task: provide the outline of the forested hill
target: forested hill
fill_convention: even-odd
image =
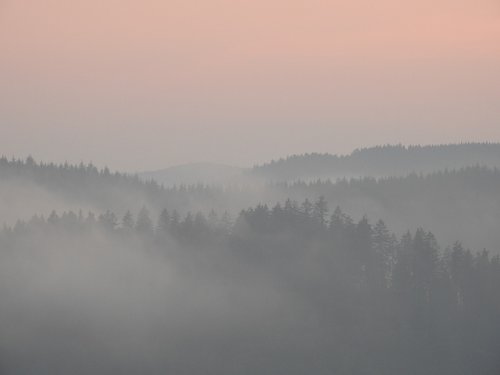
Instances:
[[[156,222],[144,208],[136,215],[127,212],[120,223],[111,211],[98,216],[70,212],[31,219],[0,231],[0,319],[10,319],[0,340],[0,347],[14,347],[1,361],[8,374],[62,373],[111,374],[119,367],[119,374],[202,374],[235,374],[235,369],[248,369],[243,374],[382,374],[386,375],[415,374],[443,375],[468,374],[497,375],[500,364],[498,353],[500,341],[500,258],[485,251],[471,252],[458,243],[449,248],[440,248],[433,233],[420,229],[396,238],[382,220],[371,225],[367,218],[355,221],[338,208],[331,215],[324,199],[299,203],[290,200],[272,207],[261,205],[242,211],[233,225],[214,213],[207,217],[201,213],[180,217],[178,213],[165,210]],[[133,355],[107,355],[122,352],[132,350]],[[21,335],[19,341],[10,342],[14,334]],[[33,360],[26,360],[26,353],[32,353]],[[20,351],[17,342],[25,343]]]
[[[137,211],[145,205],[156,218],[161,208],[176,209],[182,214],[192,211],[209,212],[213,209],[219,212],[227,211],[233,218],[243,209],[260,203],[272,205],[288,198],[301,201],[307,198],[313,200],[323,195],[331,207],[341,206],[358,221],[365,213],[370,217],[382,218],[398,233],[423,227],[434,232],[442,244],[448,245],[456,240],[462,241],[466,246],[479,249],[486,248],[497,253],[500,240],[498,225],[500,218],[500,170],[476,166],[427,174],[410,174],[403,177],[342,179],[337,181],[324,181],[285,183],[273,183],[257,186],[218,187],[198,185],[164,188],[153,182],[143,182],[136,177],[118,173],[112,173],[106,169],[99,170],[93,165],[72,166],[37,163],[30,158],[25,161],[0,159],[0,224],[11,224],[20,219],[26,219],[35,214],[49,215],[54,210],[94,211],[99,212],[110,210],[121,216],[129,209]]]
[[[52,210],[82,209],[97,210],[111,208],[120,212],[120,207],[130,205],[134,208],[155,204],[164,194],[163,189],[153,181],[147,182],[141,181],[138,177],[111,171],[107,168],[99,169],[91,164],[82,164],[77,165],[36,162],[31,156],[25,160],[17,159],[9,159],[2,157],[0,161],[0,222],[11,222],[15,220],[28,217],[36,213],[46,213]]]
[[[420,146],[389,145],[358,149],[348,155],[337,155],[316,153],[300,155],[294,155],[257,166],[252,169],[251,174],[273,181],[311,180],[316,179],[370,176],[374,177],[387,176],[401,176],[413,172],[420,173],[427,173],[445,169],[457,169],[467,166],[479,165],[493,167],[500,167],[500,143],[463,143],[459,144]]]
[[[434,230],[440,241],[448,243],[454,239],[460,239],[469,246],[485,247],[491,249],[496,248],[500,240],[498,223],[500,222],[500,170],[474,166],[456,170],[442,171],[429,174],[411,174],[404,177],[344,179],[335,182],[327,181],[284,183],[280,194],[295,199],[325,197],[331,206],[339,205],[356,218],[366,214],[370,217],[380,217],[399,233],[407,229],[415,229],[420,225]]]

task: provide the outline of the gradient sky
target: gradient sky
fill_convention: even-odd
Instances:
[[[343,1],[295,0],[0,0],[0,155],[24,157],[30,154],[45,161],[88,161],[126,171],[147,170],[196,161],[212,161],[245,166],[294,153],[313,152],[346,153],[357,147],[385,143],[439,143],[465,141],[500,141],[500,2],[496,0],[347,0]]]

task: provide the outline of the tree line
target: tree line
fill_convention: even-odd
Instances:
[[[373,373],[397,374],[409,367],[436,374],[468,374],[480,368],[482,374],[496,374],[500,366],[500,294],[497,289],[500,284],[500,257],[490,255],[487,250],[473,252],[465,248],[458,242],[441,250],[433,233],[421,228],[398,237],[380,220],[372,224],[366,216],[356,222],[338,207],[330,213],[326,199],[321,197],[313,201],[307,199],[300,203],[290,199],[270,207],[263,204],[244,210],[234,219],[227,213],[188,213],[181,216],[177,210],[162,210],[158,218],[153,218],[145,207],[134,216],[129,210],[120,219],[111,210],[98,215],[79,212],[53,213],[47,217],[35,216],[27,222],[19,221],[12,227],[4,227],[0,236],[1,251],[15,251],[32,237],[34,248],[49,235],[83,238],[99,233],[127,244],[133,238],[138,249],[168,253],[174,246],[182,252],[192,252],[243,272],[260,272],[276,280],[292,293],[299,295],[312,310],[323,329],[319,334],[324,345],[317,354],[326,361],[344,361],[338,348],[344,346],[364,357],[360,364],[350,363],[353,369]]]
[[[388,176],[404,176],[411,172],[420,173],[429,173],[445,169],[457,169],[478,164],[483,166],[496,167],[500,166],[500,145],[496,143],[461,143],[421,146],[387,145],[357,149],[350,154],[342,155],[323,153],[311,153],[300,155],[293,155],[256,166],[252,169],[251,173],[276,181],[289,181],[304,180],[309,181],[319,177],[324,178],[333,178],[347,176],[369,176],[373,177]]]

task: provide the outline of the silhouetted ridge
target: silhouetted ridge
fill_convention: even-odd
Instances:
[[[389,145],[358,149],[347,155],[320,154],[316,153],[291,156],[252,168],[252,173],[262,177],[276,181],[285,181],[302,179],[309,180],[319,178],[331,178],[361,176],[386,176],[405,175],[411,172],[428,173],[447,168],[455,169],[467,166],[477,165],[492,167],[500,167],[500,143],[463,143],[461,144],[418,146]]]

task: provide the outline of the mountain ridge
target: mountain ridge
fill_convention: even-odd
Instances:
[[[139,172],[138,177],[147,180],[152,179],[166,186],[198,184],[221,185],[236,184],[259,183],[272,181],[277,182],[310,181],[318,179],[328,179],[335,180],[339,178],[362,177],[381,177],[404,176],[410,173],[430,173],[446,169],[457,169],[464,167],[477,165],[486,166],[491,168],[500,167],[500,143],[476,142],[430,145],[385,145],[354,149],[350,154],[312,153],[296,154],[248,167],[239,167],[223,164],[204,162],[188,163],[152,171]]]

